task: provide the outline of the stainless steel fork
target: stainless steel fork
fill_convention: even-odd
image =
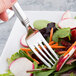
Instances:
[[[28,33],[26,39],[25,39],[29,47],[30,47],[30,49],[36,54],[37,57],[38,57],[44,64],[47,65],[48,67],[52,67],[55,63],[59,59],[56,53],[54,51],[49,45],[44,38],[42,35],[39,31],[29,24],[29,21],[25,14],[24,13],[19,4],[18,4],[18,2],[14,4],[13,9],[15,12],[18,18],[19,18],[22,24],[23,24],[26,28]],[[46,45],[47,49],[43,46]],[[39,45],[42,49],[39,48]],[[38,51],[35,50],[37,49]],[[49,51],[47,49],[49,49]],[[31,33],[30,33],[31,30]],[[42,49],[44,49],[42,50]],[[45,51],[43,52],[43,51]],[[49,51],[51,51],[49,52]],[[46,52],[44,53],[44,52]],[[45,54],[46,53],[46,54]]]

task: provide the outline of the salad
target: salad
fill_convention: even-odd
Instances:
[[[0,76],[76,76],[76,19],[71,17],[71,15],[70,11],[66,11],[63,15],[60,21],[59,22],[59,23],[52,22],[45,20],[36,20],[33,24],[35,28],[39,30],[50,46],[57,54],[59,58],[59,60],[55,62],[57,63],[51,68],[49,68],[45,65],[43,63],[32,51],[27,45],[25,41],[25,35],[21,37],[20,44],[25,48],[19,48],[21,49],[10,57],[12,58],[8,58],[7,61],[9,66],[8,69],[7,73],[3,74],[0,74]],[[49,51],[46,47],[45,45],[43,46]],[[43,50],[40,46],[38,47]],[[38,51],[37,48],[36,51]]]

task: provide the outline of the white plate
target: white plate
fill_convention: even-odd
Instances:
[[[26,31],[25,27],[21,24],[19,20],[17,19],[14,25],[10,35],[7,41],[4,49],[0,59],[0,74],[5,72],[8,68],[7,58],[10,58],[12,54],[13,54],[19,50],[21,48],[19,47],[23,47],[20,45],[20,39],[22,35],[26,33]],[[48,20],[52,22],[53,21],[54,22],[58,22],[60,19],[63,13],[64,12],[57,11],[59,12],[53,11],[41,11],[43,12],[39,11],[29,11],[25,12],[30,21],[31,26],[35,20],[42,19]],[[72,12],[72,15],[73,17],[76,16],[76,13],[74,12]]]

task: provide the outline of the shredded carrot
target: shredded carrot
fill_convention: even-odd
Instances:
[[[76,40],[73,45],[72,43],[72,45],[64,54],[65,57],[76,44]]]
[[[67,51],[59,51],[58,54],[60,55],[65,53]]]
[[[37,52],[39,51],[35,48],[35,49]],[[41,49],[40,45],[39,48]]]
[[[53,46],[58,46],[58,43],[54,43],[56,44],[53,44]]]
[[[42,50],[41,46],[38,47]],[[36,48],[35,50],[38,52],[39,52]],[[47,48],[45,45],[43,46],[46,48]]]
[[[42,49],[41,46],[37,46],[41,49]],[[35,49],[37,52],[39,51],[35,48]]]
[[[40,62],[36,60],[36,59],[32,59],[37,62],[38,65],[39,63]]]
[[[47,48],[45,45],[43,46],[46,48]],[[41,49],[42,49],[40,45],[39,47]]]
[[[26,54],[31,58],[32,58],[30,54],[26,51]]]
[[[56,42],[57,47],[58,46],[58,42]]]
[[[56,42],[53,41],[49,42],[49,45],[51,45],[55,43]]]
[[[31,49],[27,48],[21,48],[19,49],[26,52],[27,51],[31,51]]]
[[[53,32],[53,28],[51,28],[50,34],[50,38],[49,42],[53,41],[52,40]]]
[[[35,61],[39,64],[39,63],[36,59],[32,58],[30,54],[26,51],[26,54]]]
[[[46,48],[47,48],[45,44],[44,46]]]
[[[52,49],[53,48],[67,48],[64,46],[58,46],[58,43],[57,43],[53,45],[50,45]],[[44,45],[45,48],[48,48],[46,47],[48,46]],[[39,47],[41,49],[42,49],[40,45]],[[37,49],[34,50],[39,51]]]
[[[51,48],[67,48],[64,46],[57,46],[51,45]]]

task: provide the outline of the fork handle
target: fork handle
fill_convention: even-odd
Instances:
[[[15,13],[23,25],[24,25],[27,29],[29,25],[30,27],[29,21],[24,12],[20,6],[18,2],[17,2],[12,6],[14,7],[12,7]],[[32,26],[31,25],[31,27],[32,27]]]

